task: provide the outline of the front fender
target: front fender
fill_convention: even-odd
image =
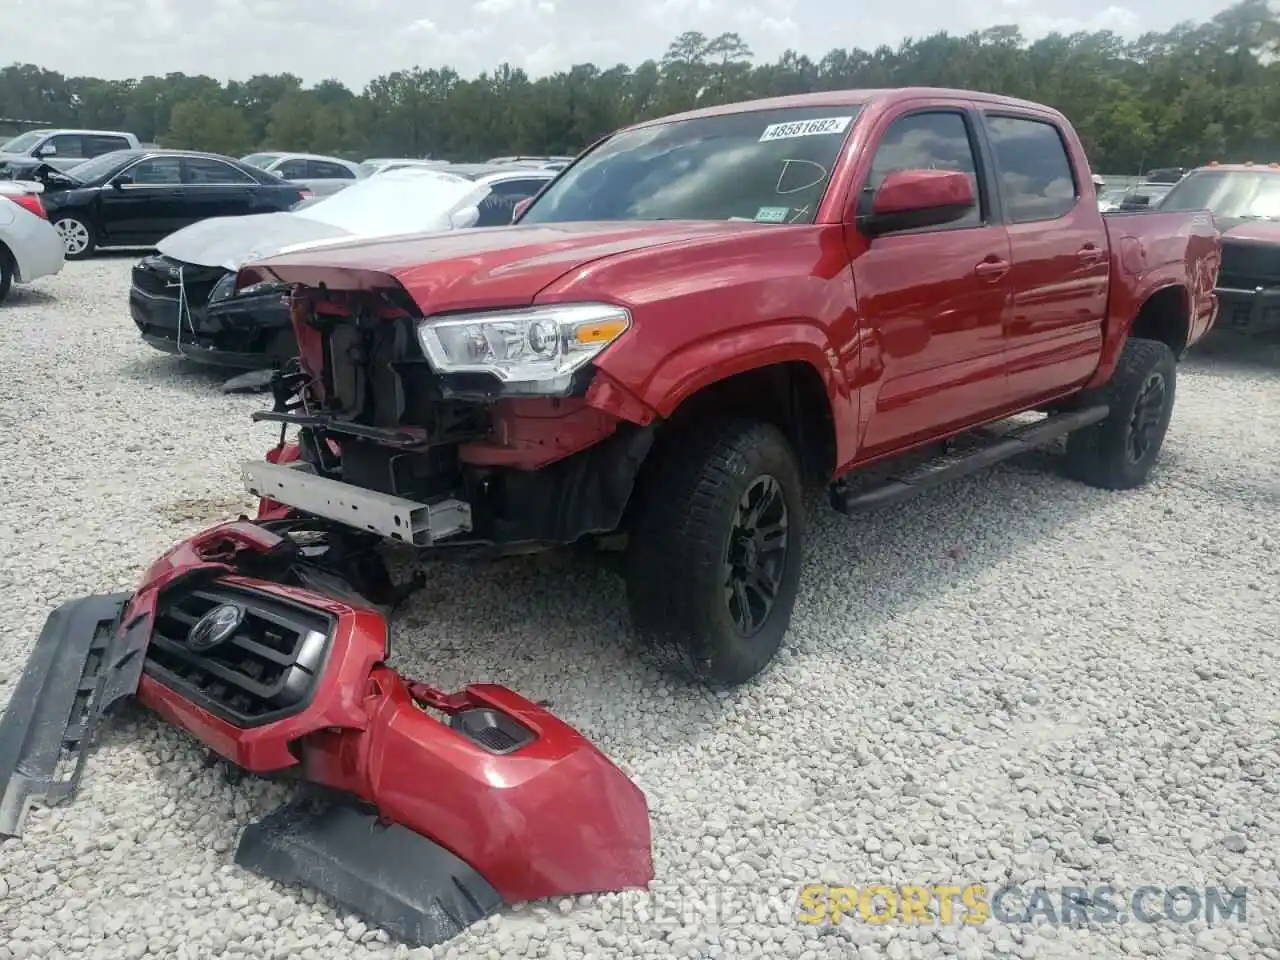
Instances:
[[[823,329],[814,323],[793,320],[733,328],[694,342],[662,359],[642,384],[627,384],[641,402],[664,418],[670,417],[680,405],[702,389],[733,376],[772,365],[796,362],[807,363],[822,379],[831,406],[837,441],[837,462],[845,462],[853,456],[845,438],[855,436],[857,418],[856,397],[851,394],[840,371],[839,356]],[[622,380],[627,372],[620,363],[611,371],[610,356],[607,352],[598,365],[607,373]]]

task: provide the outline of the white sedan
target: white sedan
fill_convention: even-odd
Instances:
[[[6,298],[14,282],[25,283],[61,272],[64,261],[64,245],[56,230],[49,222],[41,199],[42,185],[20,181],[0,181],[0,302]]]

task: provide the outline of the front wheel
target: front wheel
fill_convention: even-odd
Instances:
[[[88,223],[74,216],[62,216],[53,221],[53,225],[63,242],[65,257],[70,260],[85,259],[93,253],[95,242],[92,230]]]
[[[639,492],[625,563],[628,598],[635,630],[644,641],[677,650],[699,679],[712,684],[731,686],[743,683],[761,672],[777,653],[789,624],[799,581],[804,529],[801,477],[796,458],[785,436],[772,425],[742,420],[720,420],[696,424],[662,445]]]
[[[1067,470],[1072,477],[1092,486],[1114,490],[1132,489],[1145,484],[1157,459],[1172,416],[1176,385],[1176,360],[1170,348],[1161,342],[1131,337],[1125,344],[1115,372],[1109,382],[1097,391],[1097,401],[1105,403],[1111,408],[1108,417],[1096,424],[1072,433],[1067,441]]]

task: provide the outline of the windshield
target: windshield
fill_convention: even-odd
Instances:
[[[1280,219],[1280,171],[1210,171],[1190,173],[1168,192],[1159,206],[1161,210],[1184,210],[1209,209],[1217,218],[1232,219]]]
[[[82,183],[91,183],[101,178],[109,175],[129,160],[133,155],[127,151],[112,151],[79,163],[65,171],[69,175]]]
[[[304,208],[293,211],[296,216],[328,224],[357,236],[378,237],[450,229],[450,214],[467,206],[476,205],[488,194],[488,187],[460,177],[427,170],[418,169],[398,171],[362,180]]]
[[[520,219],[521,224],[603,220],[652,220],[675,219],[710,220],[742,219],[768,223],[812,223],[843,143],[859,110],[858,106],[824,106],[728,114],[658,124],[617,134],[578,161],[545,190]]]
[[[28,152],[46,133],[39,131],[30,131],[7,141],[0,146],[0,152],[22,154]]]

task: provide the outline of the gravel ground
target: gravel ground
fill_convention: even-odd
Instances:
[[[557,556],[438,570],[397,628],[397,666],[441,686],[493,679],[553,705],[640,782],[652,806],[657,876],[650,891],[519,906],[434,952],[435,957],[1061,957],[1280,957],[1280,407],[1280,355],[1204,349],[1182,368],[1176,416],[1156,478],[1143,492],[1112,496],[1059,479],[1043,462],[1022,461],[853,523],[815,506],[803,587],[786,653],[762,681],[727,696],[709,696],[664,679],[629,650],[620,584],[580,559]],[[233,464],[272,445],[274,432],[247,419],[261,398],[221,396],[216,379],[141,345],[125,312],[128,257],[78,263],[0,308],[0,400],[3,557],[0,561],[0,703],[5,703],[50,605],[83,593],[127,588],[160,549],[243,506]],[[228,784],[185,735],[134,712],[104,731],[74,805],[31,815],[25,838],[0,845],[0,957],[386,957],[410,952],[300,889],[285,889],[235,868],[231,856],[240,827],[280,802],[283,788],[259,781]],[[1013,883],[1062,886],[1248,887],[1246,920],[1058,925],[1047,923],[872,924],[854,916],[833,927],[799,922],[801,885]]]

